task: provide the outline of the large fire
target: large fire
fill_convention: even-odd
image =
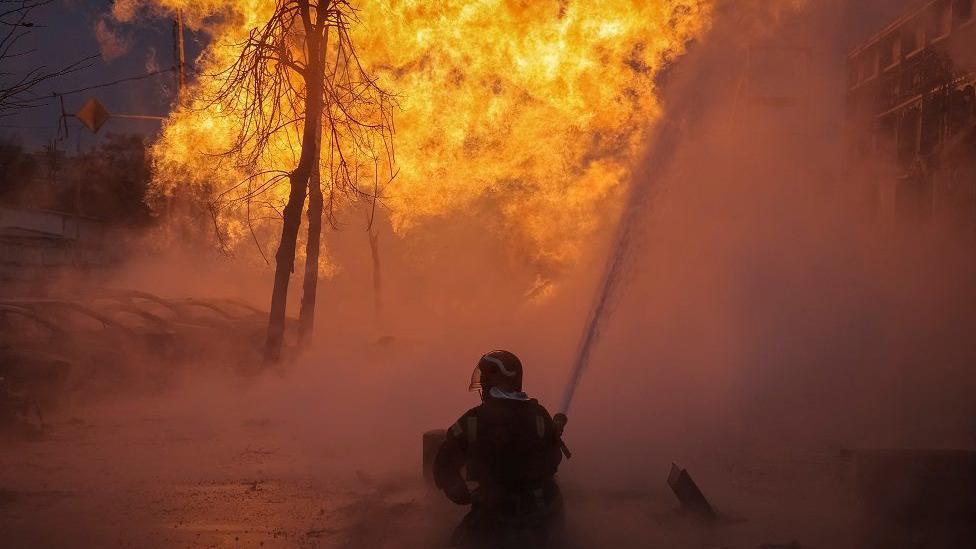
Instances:
[[[361,3],[352,34],[361,59],[383,87],[397,96],[399,107],[395,112],[395,178],[384,188],[382,201],[397,232],[408,231],[428,218],[490,205],[506,234],[539,265],[559,267],[578,257],[580,246],[605,217],[599,213],[613,207],[638,158],[648,129],[660,109],[655,92],[655,78],[709,23],[713,0],[603,0],[597,3],[568,0],[381,0]],[[231,143],[238,121],[202,101],[216,81],[200,76],[194,79],[186,105],[171,115],[154,150],[157,170],[157,192],[168,193],[179,187],[205,186],[232,197],[260,184],[257,180],[242,186],[243,173],[213,156]],[[216,73],[233,62],[249,29],[262,25],[275,6],[274,0],[118,0],[114,6],[116,18],[128,21],[146,7],[167,12],[182,9],[188,27],[209,33],[213,40],[196,64],[199,75]],[[243,206],[222,211],[218,221],[231,241],[249,241]],[[287,191],[283,183],[249,206],[251,219],[266,217],[285,202]],[[255,169],[292,169],[296,157],[284,143],[279,153]]]

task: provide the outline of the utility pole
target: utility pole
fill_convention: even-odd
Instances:
[[[177,10],[173,23],[174,67],[176,71],[177,86],[174,110],[178,109],[185,103],[186,84],[183,10]],[[168,244],[173,242],[173,222],[175,205],[173,194],[166,194],[163,204],[164,212],[164,238]]]
[[[184,41],[183,20],[183,15],[182,10],[177,10],[176,17],[173,22],[174,60],[177,77],[177,93],[176,95],[177,105],[182,105],[184,97],[186,83]]]

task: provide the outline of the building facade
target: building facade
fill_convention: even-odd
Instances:
[[[847,116],[849,164],[856,179],[864,185],[865,195],[886,225],[911,228],[937,219],[972,233],[976,227],[976,137],[973,132],[976,116],[976,0],[934,0],[909,11],[851,52],[847,59]]]
[[[52,272],[61,269],[72,269],[77,273],[118,263],[120,250],[107,247],[107,228],[103,222],[62,212],[39,210],[27,210],[0,206],[0,286],[7,286],[13,281],[38,281],[50,276]],[[0,297],[4,291],[0,289]]]

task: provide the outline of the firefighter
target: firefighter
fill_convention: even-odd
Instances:
[[[469,390],[480,392],[482,404],[468,411],[448,430],[446,439],[436,455],[434,463],[434,481],[455,504],[472,506],[455,533],[455,545],[504,547],[510,544],[520,547],[545,547],[554,544],[562,523],[562,498],[554,477],[562,457],[561,429],[565,424],[565,416],[557,413],[555,422],[543,406],[522,391],[523,368],[521,362],[512,352],[497,350],[483,355],[474,370]],[[465,480],[475,483],[476,489],[470,490]],[[467,480],[462,475],[462,468],[466,468]]]

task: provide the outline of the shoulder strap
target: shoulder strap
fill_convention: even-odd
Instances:
[[[478,419],[476,415],[471,415],[466,418],[466,425],[467,437],[469,445],[474,445],[477,440],[477,435]]]

